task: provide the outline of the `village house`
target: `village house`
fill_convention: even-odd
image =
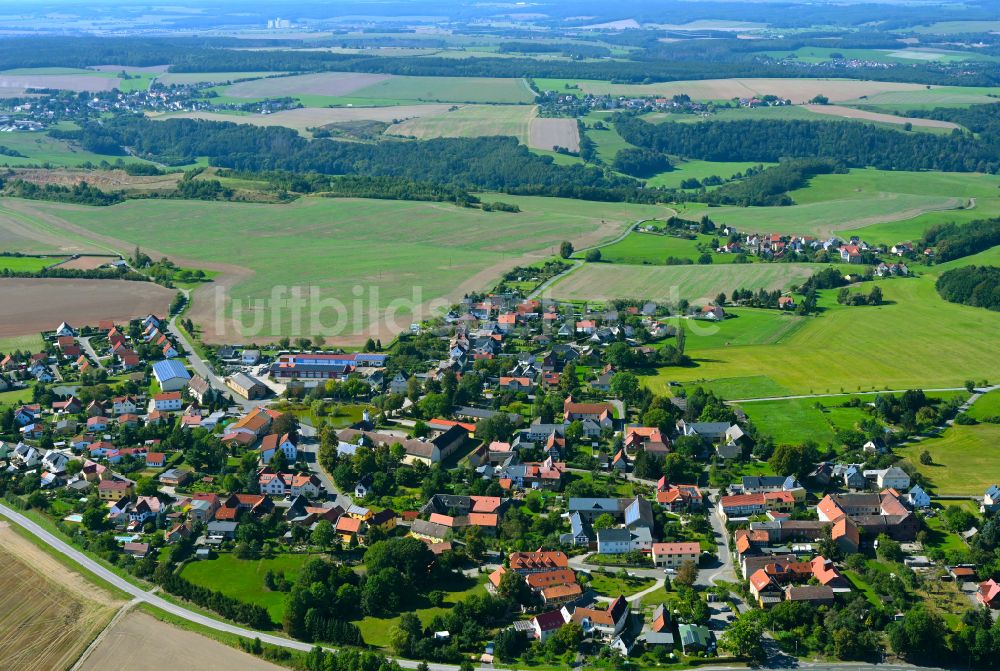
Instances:
[[[699,542],[670,542],[668,543],[653,543],[652,548],[652,558],[655,566],[665,568],[676,568],[685,562],[690,561],[697,564],[699,560],[701,551]]]
[[[176,390],[171,392],[165,392],[154,395],[153,400],[154,409],[161,412],[169,412],[182,410],[183,404],[182,393]]]

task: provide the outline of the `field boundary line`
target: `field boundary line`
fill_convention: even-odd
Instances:
[[[101,630],[90,644],[81,654],[74,664],[70,667],[69,671],[79,671],[84,663],[103,641],[111,630],[137,605],[143,600],[136,597],[122,606],[106,626]]]

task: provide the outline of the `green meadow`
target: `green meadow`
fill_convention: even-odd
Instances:
[[[735,255],[717,254],[712,251],[711,243],[713,236],[699,234],[696,239],[689,239],[668,235],[637,232],[633,232],[621,241],[601,248],[602,260],[607,262],[623,264],[662,265],[668,257],[672,257],[696,261],[702,253],[697,246],[701,245],[713,255],[713,263],[731,263]]]
[[[847,307],[836,304],[832,291],[821,292],[822,314],[805,318],[803,323],[778,342],[740,347],[715,346],[690,350],[695,366],[688,368],[666,368],[644,380],[655,391],[668,392],[667,381],[726,386],[720,393],[733,399],[775,395],[775,390],[784,390],[784,394],[821,394],[889,389],[961,387],[966,379],[997,379],[1000,374],[1000,360],[983,354],[1000,348],[1000,313],[949,303],[939,297],[934,288],[935,275],[949,268],[976,263],[998,263],[1000,248],[930,269],[919,268],[920,277],[879,281],[887,304],[880,306]],[[786,317],[775,312],[776,321]]]
[[[651,187],[680,188],[681,182],[687,179],[695,179],[702,180],[708,177],[717,176],[727,180],[738,173],[743,173],[748,169],[763,165],[768,167],[776,164],[770,163],[748,162],[724,162],[675,159],[672,170],[658,174],[646,180],[646,184]]]
[[[182,577],[197,585],[218,591],[228,596],[267,608],[273,622],[281,623],[284,612],[286,593],[267,589],[264,585],[264,577],[268,570],[283,572],[286,578],[294,582],[305,563],[313,557],[303,554],[282,554],[270,559],[250,560],[241,560],[230,554],[224,553],[211,560],[191,562],[185,565],[181,573]]]
[[[4,256],[0,255],[0,271],[7,270],[14,272],[37,272],[62,260],[62,258],[26,256],[21,257],[15,256]]]
[[[1000,439],[1000,424],[981,424],[973,426],[954,426],[947,429],[941,437],[925,440],[908,447],[895,449],[896,453],[910,461],[927,479],[935,495],[962,495],[981,496],[990,485],[997,484],[1000,476],[996,466],[996,447]],[[921,464],[919,457],[926,450],[933,458],[930,465]]]

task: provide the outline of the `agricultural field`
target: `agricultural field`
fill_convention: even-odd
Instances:
[[[218,89],[221,96],[234,99],[258,99],[266,97],[295,97],[305,101],[323,99],[329,99],[332,104],[340,99],[358,104],[366,100],[371,104],[409,104],[415,102],[500,103],[532,103],[534,95],[524,80],[511,78],[441,77],[418,77],[355,73],[322,73],[263,79],[239,83]]]
[[[852,108],[839,105],[806,105],[805,108],[816,114],[831,116],[853,120],[878,122],[884,124],[904,125],[908,123],[915,128],[939,129],[946,132],[959,128],[957,124],[951,122],[929,119],[904,117]]]
[[[685,217],[696,219],[706,213],[719,226],[731,225],[742,231],[750,232],[807,235],[823,238],[842,232],[851,232],[875,225],[906,222],[934,212],[938,219],[968,204],[968,200],[959,196],[875,191],[871,187],[837,198],[824,198],[813,201],[810,196],[802,197],[812,186],[794,191],[789,194],[797,204],[789,206],[757,207],[726,206],[709,208],[693,204],[688,206]],[[833,181],[840,175],[813,177],[813,183],[828,177]],[[927,226],[916,224],[917,233],[921,233]]]
[[[499,135],[516,137],[522,143],[529,144],[532,126],[538,110],[533,106],[510,106],[466,105],[450,111],[446,108],[440,113],[407,120],[393,125],[386,130],[386,134],[424,139],[443,137],[474,137]]]
[[[362,120],[378,121],[387,123],[404,122],[421,117],[435,117],[447,113],[450,106],[441,104],[428,104],[424,105],[404,105],[388,107],[349,107],[323,108],[307,107],[280,111],[268,114],[206,112],[202,111],[160,115],[152,118],[159,120],[165,120],[179,118],[189,118],[266,126],[282,126],[294,129],[304,134],[311,128],[321,127],[330,124]]]
[[[852,169],[848,174],[822,175],[812,178],[808,186],[789,193],[796,203],[807,205],[829,203],[831,210],[836,211],[838,207],[835,203],[865,199],[877,202],[894,199],[901,203],[911,196],[942,199],[941,204],[957,200],[961,202],[961,206],[954,209],[935,209],[907,218],[905,210],[896,214],[896,220],[870,224],[860,228],[852,225],[852,230],[870,243],[883,243],[889,245],[906,240],[917,240],[928,227],[937,223],[954,221],[961,223],[997,216],[1000,212],[1000,176],[974,173],[958,173],[887,171],[872,169]],[[860,207],[861,203],[857,202],[852,208]]]
[[[930,109],[936,107],[963,107],[971,105],[997,102],[995,89],[984,87],[941,87],[922,88],[918,90],[906,89],[891,89],[866,95],[851,99],[835,99],[831,96],[832,101],[854,106],[872,107],[882,111],[904,112],[914,109]]]
[[[981,496],[990,485],[996,484],[998,473],[996,466],[996,446],[1000,438],[1000,425],[989,424],[970,426],[957,425],[948,428],[940,438],[928,439],[904,448],[896,448],[896,453],[906,458],[926,477],[935,495],[966,495]],[[920,464],[919,456],[925,449],[932,456],[932,465]]]
[[[100,631],[109,623],[120,602],[62,565],[58,561],[12,530],[4,521],[0,527],[0,553],[5,569],[0,577],[0,628],[4,632],[0,639],[0,660],[5,671],[33,671],[37,669],[68,669]]]
[[[227,97],[250,99],[284,97],[294,97],[300,95],[308,95],[333,97],[348,95],[381,81],[389,79],[389,75],[342,72],[342,73],[327,72],[283,77],[264,78],[241,82],[225,87],[224,93]]]
[[[67,68],[60,68],[53,72],[48,69],[34,69],[0,72],[0,97],[21,96],[28,89],[59,89],[79,92],[86,91],[109,91],[119,87],[120,80],[113,74]]]
[[[282,72],[221,72],[199,73],[184,73],[164,72],[156,75],[155,79],[158,83],[166,85],[182,85],[203,83],[224,84],[242,80],[261,79],[267,77],[277,77],[287,74]]]
[[[79,326],[96,324],[100,319],[113,319],[120,323],[151,313],[164,314],[176,292],[151,282],[41,278],[0,278],[0,304],[5,306],[5,319],[0,322],[0,338],[28,335],[53,328],[63,321]]]
[[[300,287],[308,296],[314,286],[318,309],[337,301],[347,305],[363,298],[362,307],[341,313],[325,307],[312,324],[329,335],[339,326],[339,340],[364,342],[373,323],[378,337],[388,340],[411,323],[411,308],[403,306],[394,325],[381,319],[393,300],[407,300],[425,308],[440,297],[458,298],[466,292],[490,286],[506,269],[552,256],[561,240],[571,240],[579,249],[615,238],[633,221],[665,216],[670,210],[660,206],[504,196],[498,199],[520,206],[521,213],[487,212],[438,203],[349,199],[305,198],[283,205],[167,200],[136,200],[109,207],[95,208],[9,199],[5,204],[25,233],[56,242],[61,234],[105,250],[129,253],[136,244],[155,257],[166,256],[183,266],[219,272],[212,282],[196,291],[190,316],[204,327],[207,338],[237,338],[246,331],[256,331],[263,338],[291,332],[292,316],[287,309],[265,314],[246,300],[270,298],[275,287]],[[227,299],[238,299],[256,314],[243,314],[247,329],[232,320],[216,320],[219,315],[234,317]],[[305,314],[302,329],[309,329],[311,315]],[[350,259],[350,266],[340,265],[337,259]]]
[[[887,303],[877,307],[849,307],[837,305],[831,292],[824,292],[821,299],[822,314],[812,317],[779,342],[735,348],[710,347],[691,352],[696,365],[690,368],[667,368],[644,380],[654,391],[667,392],[667,380],[713,385],[715,381],[724,381],[728,398],[915,388],[931,389],[961,386],[967,378],[995,380],[1000,374],[1000,362],[981,355],[996,348],[1000,313],[944,302],[934,290],[934,276],[951,266],[945,263],[919,277],[879,282]],[[996,255],[987,253],[961,260],[963,265],[995,259]],[[780,362],[762,370],[762,362]],[[760,386],[762,375],[768,379]]]
[[[286,579],[294,582],[303,565],[313,557],[303,554],[282,554],[271,559],[249,560],[236,559],[232,554],[219,554],[215,559],[187,563],[182,572],[182,577],[197,585],[216,590],[234,598],[266,607],[274,623],[281,623],[283,615],[286,593],[268,590],[264,585],[264,576],[268,570],[284,572]]]
[[[620,84],[591,80],[535,80],[540,88],[562,92],[574,92],[565,88],[566,83],[579,86],[580,92],[600,95],[643,96],[671,97],[675,95],[686,94],[696,100],[728,100],[741,97],[758,97],[770,94],[789,99],[794,103],[804,103],[818,95],[825,95],[833,102],[842,102],[889,92],[907,92],[914,98],[927,98],[930,91],[917,84],[886,82],[873,82],[844,79],[798,78],[732,78],[708,80],[664,82],[649,84]]]
[[[785,121],[799,120],[806,121],[867,121],[882,127],[900,130],[903,125],[910,123],[913,131],[921,131],[941,134],[948,133],[957,126],[948,122],[889,114],[832,104],[827,105],[798,104],[794,105],[749,108],[743,107],[720,108],[710,113],[691,114],[687,113],[668,113],[656,112],[645,115],[642,119],[654,123],[698,123],[706,121],[735,121],[762,120]]]
[[[552,150],[556,146],[579,152],[579,133],[574,119],[537,118],[537,108],[533,106],[468,105],[455,109],[448,110],[435,115],[428,115],[395,124],[386,130],[386,134],[424,139],[444,137],[512,136],[533,149]]]
[[[575,301],[602,301],[620,298],[635,298],[676,304],[682,298],[701,304],[713,300],[718,293],[731,291],[737,288],[760,289],[785,289],[794,284],[799,284],[815,272],[818,266],[806,264],[772,264],[657,266],[630,266],[600,263],[588,263],[551,287],[549,293],[552,298]]]
[[[196,633],[161,621],[142,611],[133,611],[120,620],[108,632],[79,668],[82,671],[160,671],[166,668],[191,669],[199,668],[210,659],[212,671],[280,671],[286,668],[273,664],[255,656]]]

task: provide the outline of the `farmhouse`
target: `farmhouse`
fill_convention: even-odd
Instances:
[[[352,429],[345,429],[336,434],[342,443],[356,443],[361,440],[371,445],[379,446],[383,445],[390,446],[397,444],[401,445],[407,454],[404,460],[408,463],[419,461],[431,465],[445,459],[466,443],[468,433],[461,426],[455,425],[431,440],[417,439],[402,437],[392,434]]]

